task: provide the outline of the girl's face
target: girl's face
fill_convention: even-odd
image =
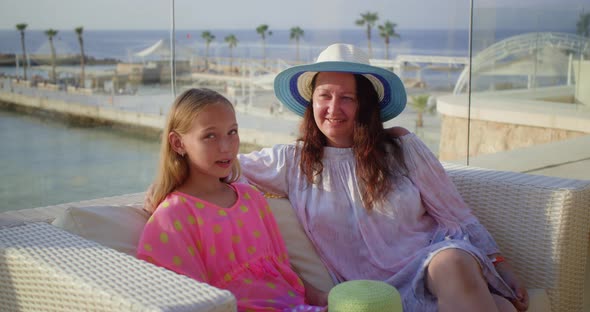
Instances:
[[[312,97],[314,119],[319,129],[327,137],[327,145],[333,147],[352,147],[354,126],[359,105],[356,90],[356,82],[353,75],[349,73],[327,72],[320,72],[316,77],[316,82]]]
[[[228,104],[224,103],[216,103],[207,106],[201,110],[193,121],[191,130],[187,133],[179,137],[183,148],[180,152],[186,153],[185,157],[188,157],[190,170],[191,175],[209,176],[217,179],[227,177],[231,172],[233,162],[238,160],[236,158],[239,147],[239,143],[238,126],[234,112]]]

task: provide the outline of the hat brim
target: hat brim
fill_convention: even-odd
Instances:
[[[335,61],[329,62],[322,62],[291,67],[278,74],[274,81],[274,88],[277,98],[292,111],[302,117],[311,99],[311,91],[310,87],[311,77],[318,72],[344,72],[356,74],[361,74],[368,78],[374,86],[379,96],[380,116],[383,122],[387,121],[395,117],[401,113],[405,107],[407,99],[405,89],[401,80],[396,74],[383,68],[359,63]]]

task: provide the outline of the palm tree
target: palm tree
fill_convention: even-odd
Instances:
[[[367,12],[363,14],[361,12],[361,19],[355,21],[356,25],[361,26],[365,26],[366,24],[366,31],[368,42],[368,53],[370,59],[372,57],[371,38],[371,32],[372,28],[375,24],[378,19],[378,15],[375,11],[374,13],[370,12]]]
[[[380,36],[384,38],[386,49],[385,59],[389,59],[389,52],[390,38],[395,37],[399,38],[400,36],[397,32],[396,34],[395,27],[398,25],[389,21],[386,21],[383,25],[379,25],[378,27],[380,34]]]
[[[293,26],[290,30],[290,39],[296,41],[296,62],[299,62],[299,46],[300,38],[303,37],[304,33],[304,31],[298,26],[294,27]]]
[[[578,21],[576,25],[577,29],[577,33],[578,35],[586,37],[590,37],[590,13],[581,13]]]
[[[205,40],[206,47],[205,58],[205,69],[208,70],[209,66],[208,60],[209,54],[209,50],[210,44],[215,38],[215,36],[209,31],[203,31],[201,35],[201,38]]]
[[[76,32],[80,48],[80,53],[81,51],[80,58],[81,71],[80,78],[80,85],[83,89],[85,86],[85,55],[84,51],[83,34],[83,28],[84,27],[80,26],[76,28],[75,29],[75,33]]]
[[[267,33],[269,36],[272,35],[272,31],[269,31],[269,26],[265,24],[261,24],[256,28],[256,32],[260,35],[262,39],[263,49],[263,65],[265,68],[266,64],[266,46],[265,41]]]
[[[29,26],[25,23],[20,23],[16,25],[16,28],[20,33],[21,40],[22,56],[23,61],[22,61],[24,76],[24,80],[27,80],[27,60],[25,44],[25,29]]]
[[[423,121],[423,114],[424,112],[428,112],[432,113],[436,110],[436,106],[428,107],[428,104],[430,96],[428,94],[424,95],[420,95],[414,96],[411,97],[412,101],[411,100],[410,105],[417,111],[416,127],[423,127],[424,122]]]
[[[58,31],[53,29],[49,29],[44,32],[45,34],[48,38],[50,44],[51,54],[51,58],[52,72],[51,79],[54,84],[56,83],[56,70],[55,72],[56,66],[56,55],[54,46],[53,41],[53,37],[57,35]]]
[[[233,73],[233,48],[235,48],[237,46],[238,40],[234,34],[230,34],[224,38],[225,42],[229,44],[228,45],[230,50],[230,64],[229,69],[230,67],[230,73]]]

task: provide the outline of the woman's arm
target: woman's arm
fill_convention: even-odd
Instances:
[[[288,175],[293,169],[293,159],[295,156],[295,147],[292,145],[276,145],[271,148],[264,148],[259,151],[252,152],[248,154],[239,154],[238,159],[240,163],[242,171],[242,178],[239,182],[249,183],[255,186],[265,193],[269,193],[283,197],[287,196],[289,189],[288,176],[294,177],[298,175]]]

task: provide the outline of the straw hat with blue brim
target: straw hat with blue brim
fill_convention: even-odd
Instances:
[[[344,72],[363,75],[371,82],[378,94],[381,120],[385,122],[399,115],[406,106],[406,91],[400,78],[393,72],[383,68],[370,65],[368,55],[353,45],[345,44],[332,44],[319,54],[316,63],[291,67],[278,74],[274,81],[274,88],[277,98],[292,111],[302,117],[312,97],[311,82],[317,72]]]

